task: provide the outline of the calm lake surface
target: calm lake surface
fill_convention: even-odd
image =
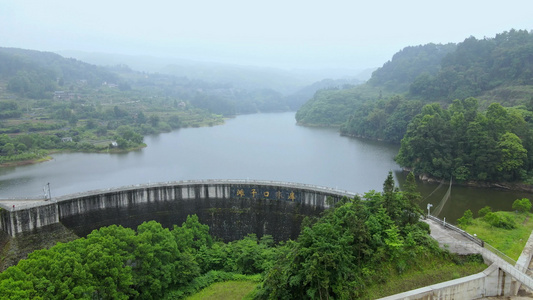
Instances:
[[[39,164],[8,168],[0,168],[0,198],[26,198],[42,197],[44,185],[50,183],[52,197],[85,191],[137,184],[198,179],[253,179],[294,182],[330,187],[360,193],[364,193],[372,189],[380,191],[388,172],[393,171],[400,186],[404,179],[401,169],[393,160],[400,146],[374,141],[339,136],[337,129],[312,128],[297,126],[293,113],[281,113],[243,115],[226,121],[222,126],[180,129],[174,132],[145,137],[146,148],[134,152],[118,154],[66,153],[53,155],[53,160]],[[530,194],[507,191],[459,187],[453,186],[452,196],[439,216],[454,222],[468,208],[475,213],[486,204],[496,209],[510,210],[514,199],[525,197],[530,198]],[[446,192],[448,185],[420,183],[420,190],[424,196],[423,207],[428,203],[437,204]]]

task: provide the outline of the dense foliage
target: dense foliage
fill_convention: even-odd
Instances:
[[[423,105],[422,101],[411,101],[399,96],[394,96],[387,99],[382,99],[374,102],[369,101],[359,107],[348,119],[348,120],[340,129],[341,134],[346,135],[368,138],[390,141],[399,143],[405,134],[408,125],[412,118],[420,112]]]
[[[526,178],[533,165],[533,133],[525,119],[531,120],[531,112],[521,108],[505,108],[496,103],[491,104],[486,112],[478,112],[478,101],[474,97],[463,100],[455,100],[448,109],[442,109],[439,104],[426,105],[420,114],[415,117],[409,125],[407,132],[401,143],[401,147],[396,159],[400,165],[411,169],[418,174],[425,174],[439,178],[448,178],[452,177],[456,180],[513,181]]]
[[[513,202],[512,209],[516,211],[521,213],[525,213],[531,211],[532,205],[531,201],[530,200],[526,198],[521,198],[523,199],[518,199]]]
[[[530,105],[533,88],[533,32],[522,30],[512,30],[497,35],[493,38],[478,39],[471,37],[458,44],[437,45],[433,44],[406,47],[394,55],[392,59],[374,72],[366,84],[354,87],[341,93],[337,91],[320,91],[297,112],[297,121],[302,124],[333,126],[342,126],[341,130],[342,134],[396,142],[400,141],[407,129],[407,125],[420,110],[423,105],[434,101],[446,106],[456,99],[465,99],[469,97],[477,97],[480,101],[480,109],[486,109],[494,101],[506,106]],[[379,92],[367,93],[372,89]],[[391,95],[392,91],[400,95]]]
[[[102,68],[75,60],[71,59],[66,59],[54,53],[25,50],[13,48],[0,48],[0,78],[4,78],[8,80],[7,90],[15,93],[21,97],[26,97],[34,99],[51,98],[54,92],[80,80],[82,80],[90,86],[95,87],[100,85],[104,82],[119,82],[118,76]]]
[[[493,38],[478,39],[471,37],[457,45],[457,49],[443,58],[440,70],[437,74],[424,73],[417,77],[410,86],[410,94],[417,96],[421,96],[426,99],[436,100],[445,99],[450,100],[478,96],[483,92],[504,85],[533,85],[533,34],[525,30],[512,30],[497,35]]]
[[[0,274],[0,299],[75,299],[160,299],[168,293],[178,297],[193,292],[217,280],[234,280],[240,278],[234,274],[252,274],[264,272],[266,265],[262,264],[275,249],[265,250],[272,242],[271,238],[265,236],[259,244],[255,236],[250,236],[242,240],[226,244],[213,242],[208,232],[208,226],[200,224],[196,216],[190,216],[181,227],[174,226],[172,230],[163,228],[159,223],[153,221],[144,223],[135,230],[113,225],[96,230],[84,238],[64,244],[60,243],[48,250],[38,250],[29,255],[28,259],[20,261],[18,265],[10,268]],[[219,273],[208,270],[221,270]]]
[[[447,253],[440,250],[436,242],[429,237],[427,224],[419,222],[420,210],[416,204],[419,199],[413,175],[409,176],[404,193],[395,188],[392,173],[389,173],[382,192],[371,191],[362,197],[344,198],[317,220],[305,220],[298,241],[289,241],[275,245],[271,236],[264,236],[259,239],[254,235],[249,235],[240,240],[228,243],[214,242],[209,233],[209,226],[200,224],[196,216],[190,216],[180,227],[175,226],[170,230],[153,221],[141,224],[136,231],[115,225],[95,230],[86,237],[64,244],[60,243],[48,250],[35,251],[24,260],[0,274],[0,298],[62,299],[66,298],[101,299],[176,299],[195,292],[216,281],[247,279],[263,281],[262,287],[255,292],[256,298],[283,299],[353,298],[364,296],[366,286],[383,283],[392,274],[399,274],[411,268],[416,268],[416,261],[422,257],[446,257]],[[264,274],[259,277],[245,277],[253,274]]]
[[[379,139],[388,139],[384,126],[390,127],[387,123],[398,123],[392,119],[406,118],[413,113],[405,112],[399,114],[402,116],[391,116],[390,108],[398,105],[396,97],[386,100],[384,99],[395,93],[407,92],[410,84],[419,74],[436,74],[439,70],[442,57],[456,48],[454,44],[443,45],[430,44],[422,46],[407,47],[393,56],[392,60],[387,62],[380,68],[373,72],[372,76],[366,84],[355,86],[347,86],[343,89],[325,89],[319,91],[297,111],[296,118],[299,124],[308,125],[331,126],[340,126],[344,124],[343,134],[368,137]],[[392,140],[399,140],[397,137],[398,133],[391,133]],[[412,110],[412,104],[407,104],[406,110]],[[400,134],[406,130],[403,128],[399,128]],[[388,111],[384,112],[384,106],[388,107]],[[349,124],[345,124],[348,120]]]
[[[387,62],[380,68],[373,72],[371,79],[367,82],[371,85],[380,87],[397,92],[405,92],[416,78],[422,74],[426,74],[429,76],[437,74],[441,67],[441,61],[446,55],[455,51],[456,45],[452,43],[444,45],[430,43],[430,44],[415,46],[409,46],[396,53],[391,60]]]
[[[357,110],[364,103],[370,99],[378,96],[380,90],[376,90],[369,86],[355,88],[348,86],[340,88],[330,88],[317,91],[314,96],[299,109],[296,114],[296,119],[299,124],[317,126],[341,126],[355,110]]]
[[[363,296],[366,285],[383,281],[390,267],[401,273],[414,264],[417,256],[438,252],[438,247],[429,236],[427,225],[419,222],[420,210],[414,202],[416,197],[412,198],[413,194],[399,192],[395,189],[392,175],[390,172],[382,193],[372,191],[364,195],[363,198],[345,199],[339,203],[316,223],[303,229],[297,242],[288,243],[277,262],[266,275],[262,290],[266,299],[323,299],[328,298],[351,299]]]

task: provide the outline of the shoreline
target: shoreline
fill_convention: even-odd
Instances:
[[[456,181],[452,184],[463,186],[477,188],[485,188],[507,190],[512,191],[516,191],[529,192],[533,193],[533,185],[528,184],[521,182],[490,182],[472,181],[468,181],[460,182]],[[443,181],[449,181],[449,179],[441,179],[430,176],[426,174],[417,175],[418,180],[425,182],[433,183],[437,183]],[[410,170],[404,169],[404,172],[409,172]]]
[[[35,164],[42,163],[53,160],[52,154],[61,153],[85,153],[112,154],[125,153],[133,151],[138,151],[148,146],[144,143],[136,147],[125,149],[117,149],[109,150],[109,149],[97,151],[76,151],[65,149],[67,150],[61,150],[57,149],[49,151],[47,155],[44,157],[34,159],[15,161],[3,163],[0,163],[0,169],[2,168],[15,167],[27,165],[31,165]]]
[[[54,158],[49,155],[46,156],[41,158],[35,159],[25,160],[8,162],[0,164],[0,168],[15,167],[19,166],[30,165],[44,162],[49,161],[53,159]]]

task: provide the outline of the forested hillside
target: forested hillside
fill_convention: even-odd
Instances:
[[[123,151],[143,147],[143,135],[165,131],[186,126],[197,126],[221,123],[223,118],[195,106],[188,100],[197,94],[194,90],[209,85],[155,74],[147,74],[133,71],[126,66],[116,66],[112,68],[97,67],[74,59],[67,59],[53,53],[7,48],[0,48],[0,164],[40,159],[52,151]]]
[[[456,45],[452,44],[443,45],[430,44],[421,46],[407,47],[394,55],[391,61],[386,62],[382,67],[373,72],[371,77],[366,84],[348,88],[340,92],[336,90],[320,91],[316,94],[297,111],[296,119],[299,124],[319,126],[334,126],[339,127],[344,124],[350,119],[359,122],[361,117],[373,119],[369,122],[387,123],[391,121],[381,120],[376,120],[376,116],[383,117],[378,107],[374,113],[376,100],[383,104],[384,99],[393,96],[397,93],[403,93],[407,92],[411,83],[421,74],[435,74],[439,71],[442,58],[455,49]],[[360,124],[350,123],[343,130],[344,134],[363,136],[381,139],[386,138],[381,128],[358,128]],[[375,124],[379,127],[383,124]],[[377,133],[372,136],[372,132]]]
[[[118,65],[102,67],[93,65],[71,58],[65,58],[54,53],[11,48],[0,48],[0,164],[44,158],[51,151],[125,151],[143,146],[143,135],[169,131],[180,127],[214,125],[222,123],[224,117],[247,113],[282,111],[294,110],[302,103],[299,97],[292,98],[272,89],[250,89],[236,88],[229,84],[209,82],[170,75],[135,71],[125,65]]]
[[[301,107],[297,119],[300,124],[338,126],[345,124],[343,134],[383,139],[399,142],[396,134],[390,140],[379,127],[383,124],[392,122],[398,118],[382,111],[383,101],[387,102],[399,95],[407,101],[418,100],[424,103],[437,102],[447,106],[455,99],[464,99],[468,97],[479,97],[481,106],[485,108],[492,102],[498,102],[505,106],[524,104],[529,100],[533,91],[532,75],[533,65],[533,34],[523,30],[511,30],[497,35],[493,38],[478,39],[471,37],[458,44],[431,44],[407,47],[394,55],[392,59],[374,72],[366,84],[352,88],[352,92],[345,92],[341,95],[333,91],[318,94]],[[363,129],[361,118],[374,119],[381,114],[377,129],[365,124]],[[343,116],[347,113],[353,116],[350,122]],[[366,112],[356,111],[356,107],[363,107]],[[409,119],[413,116],[405,115],[402,119]],[[338,103],[344,103],[341,108]],[[342,116],[338,117],[339,112]]]
[[[88,86],[95,87],[99,86],[104,82],[108,82],[119,83],[118,76],[102,68],[75,60],[71,59],[66,59],[54,53],[10,48],[0,48],[0,79],[7,83],[7,91],[15,93],[18,97],[36,99],[51,99],[54,91],[65,88],[78,81],[83,80]]]
[[[533,106],[533,33],[525,30],[511,30],[489,38],[477,39],[471,36],[458,44],[437,45],[433,44],[405,48],[373,73],[372,77],[366,84],[342,91],[321,90],[299,110],[296,117],[299,123],[313,125],[340,126],[341,134],[401,143],[401,149],[397,159],[399,164],[418,173],[440,178],[453,176],[455,180],[507,181],[532,181],[532,136],[533,120],[531,113]]]
[[[0,78],[7,86],[7,91],[14,93],[20,98],[43,99],[52,99],[54,91],[72,89],[72,85],[82,82],[89,88],[98,88],[105,83],[114,85],[123,90],[144,90],[151,87],[151,92],[157,92],[159,96],[176,97],[183,101],[189,102],[199,108],[205,109],[212,113],[231,115],[243,113],[249,113],[275,111],[285,111],[291,109],[288,98],[278,91],[263,88],[249,89],[233,86],[229,81],[224,83],[216,82],[210,82],[179,76],[151,73],[137,72],[124,65],[119,65],[100,67],[82,62],[75,59],[68,59],[54,53],[10,48],[0,48]]]
[[[408,90],[413,81],[422,74],[433,75],[437,74],[441,68],[441,61],[447,55],[454,52],[457,46],[452,43],[444,45],[430,43],[430,44],[415,46],[409,46],[394,54],[391,60],[387,62],[380,68],[373,72],[372,77],[368,80],[368,84],[392,91],[402,93]]]
[[[341,126],[340,130],[341,134],[345,135],[375,139],[395,142],[399,142],[403,137],[406,131],[407,126],[413,117],[419,113],[424,103],[418,100],[408,100],[403,96],[396,95],[386,99],[380,99],[376,101],[367,101],[361,105],[351,114],[347,113],[349,117],[347,121]]]
[[[533,34],[523,30],[512,30],[497,35],[493,38],[478,39],[471,37],[457,45],[457,49],[443,58],[439,72],[435,74],[421,74],[412,83],[409,90],[411,95],[420,97],[427,100],[450,100],[481,96],[487,91],[502,87],[533,85]],[[501,98],[500,101],[505,102],[513,98]]]
[[[346,86],[342,87],[322,89],[316,92],[313,97],[303,104],[296,114],[296,120],[300,125],[319,126],[329,126],[338,127],[345,123],[349,116],[358,108],[366,102],[381,98],[383,93],[379,88],[375,88],[367,84],[354,87]]]

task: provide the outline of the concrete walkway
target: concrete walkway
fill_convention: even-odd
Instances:
[[[441,247],[446,247],[450,252],[455,253],[462,255],[476,254],[480,253],[479,250],[471,246],[471,245],[475,244],[464,236],[456,231],[450,230],[444,227],[440,224],[430,219],[426,219],[422,221],[426,223],[430,226],[431,236],[437,241]]]
[[[2,208],[10,211],[13,210],[23,209],[40,205],[42,205],[42,202],[48,201],[49,200],[41,199],[17,199],[13,200],[9,199],[0,199],[0,208]]]
[[[430,225],[431,232],[431,236],[438,241],[440,245],[448,245],[448,249],[453,253],[466,254],[470,254],[479,253],[487,260],[493,263],[506,273],[510,275],[526,287],[533,291],[533,279],[525,273],[528,271],[528,266],[523,266],[518,264],[514,266],[502,258],[486,248],[482,247],[471,241],[459,233],[445,228],[437,222],[429,219],[423,220]]]

